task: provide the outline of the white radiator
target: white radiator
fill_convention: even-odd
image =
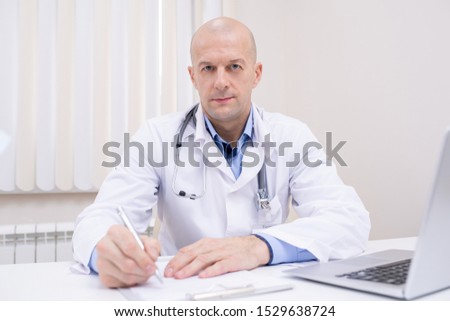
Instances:
[[[38,263],[47,262],[71,261],[73,256],[72,251],[72,239],[74,228],[74,222],[64,222],[60,223],[44,223],[32,224],[10,225],[0,225],[0,264]],[[144,234],[151,236],[153,235],[155,220],[153,216],[147,229]]]
[[[32,224],[10,225],[0,225],[0,264],[36,263],[45,262],[51,262],[68,261],[72,260],[72,238],[74,227],[74,222],[65,222],[61,223],[44,223]]]

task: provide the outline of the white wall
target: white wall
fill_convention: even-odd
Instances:
[[[373,225],[371,239],[417,235],[421,217],[426,208],[445,127],[450,126],[450,1],[400,0],[342,0],[336,1],[314,0],[249,0],[243,1],[225,0],[225,15],[234,16],[248,25],[254,32],[259,51],[259,59],[264,65],[263,80],[255,92],[254,101],[268,110],[284,112],[306,122],[323,143],[326,131],[332,131],[334,141],[347,140],[341,154],[349,166],[338,169],[345,182],[356,188],[370,212]]]
[[[349,166],[338,168],[343,180],[356,188],[371,213],[373,226],[371,239],[416,235],[422,214],[425,210],[444,129],[450,122],[450,46],[448,39],[450,27],[450,2],[431,0],[342,0],[336,1],[314,0],[223,0],[225,14],[240,19],[254,31],[259,51],[259,58],[264,64],[263,80],[255,92],[254,101],[268,110],[284,112],[306,122],[323,142],[326,131],[331,131],[336,142],[340,140],[348,141],[340,153]],[[95,194],[72,194],[0,196],[0,224],[74,219],[77,213],[94,199]]]

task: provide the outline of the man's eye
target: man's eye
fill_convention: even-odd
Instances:
[[[214,67],[212,66],[207,66],[203,67],[203,70],[206,71],[213,71],[214,69]]]
[[[235,70],[242,69],[240,65],[238,64],[232,64],[231,66],[230,64],[230,69],[233,70]]]

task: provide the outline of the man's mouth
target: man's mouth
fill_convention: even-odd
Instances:
[[[227,103],[233,99],[235,97],[219,97],[218,98],[214,98],[211,100],[217,103],[222,104],[223,104]]]

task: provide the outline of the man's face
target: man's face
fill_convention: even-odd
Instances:
[[[251,43],[246,34],[232,31],[223,33],[204,32],[197,36],[192,47],[192,62],[193,66],[189,68],[191,79],[199,94],[203,109],[213,124],[242,124],[247,118],[251,105],[251,93],[258,83],[261,77],[262,67],[260,63],[256,63],[254,55],[251,50]]]

